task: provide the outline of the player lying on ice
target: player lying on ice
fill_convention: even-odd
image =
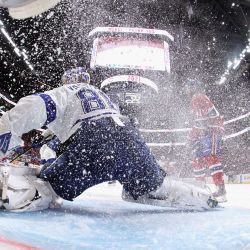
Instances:
[[[57,205],[58,197],[71,201],[89,188],[100,183],[113,180],[119,181],[123,186],[123,199],[134,202],[164,206],[176,206],[182,208],[205,208],[214,207],[218,204],[210,195],[209,191],[175,180],[170,180],[161,169],[137,130],[126,117],[121,116],[119,110],[109,97],[98,89],[88,84],[90,80],[89,74],[81,67],[67,71],[62,78],[64,85],[55,89],[22,98],[13,109],[3,115],[0,120],[0,150],[1,156],[5,155],[14,147],[21,144],[21,137],[23,133],[46,126],[59,140],[64,146],[64,150],[49,167],[44,167],[37,176],[27,171],[19,171],[6,163],[1,169],[0,185],[1,189],[1,208],[16,211],[31,211],[44,209]]]

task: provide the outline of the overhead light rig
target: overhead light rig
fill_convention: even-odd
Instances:
[[[219,86],[220,85],[224,84],[229,77],[231,72],[237,69],[246,58],[247,55],[250,54],[250,38],[248,38],[248,44],[246,46],[239,55],[239,56],[232,61],[229,60],[228,63],[226,71],[223,74],[218,82]],[[250,33],[250,30],[249,31]]]
[[[4,26],[4,24],[0,19],[0,30],[1,32],[7,40],[10,45],[12,46],[13,50],[18,57],[21,58],[31,71],[34,71],[34,68],[30,62],[29,62],[27,54],[26,55],[27,51],[24,49],[19,49],[17,45],[14,42],[8,33]]]

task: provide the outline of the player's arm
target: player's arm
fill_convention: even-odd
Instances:
[[[1,117],[0,122],[0,155],[4,155],[10,149],[22,144],[21,138],[22,134],[26,133],[33,129],[37,129],[42,127],[52,122],[56,119],[56,104],[50,96],[45,94],[38,94],[25,97],[20,100],[14,108],[7,112]]]

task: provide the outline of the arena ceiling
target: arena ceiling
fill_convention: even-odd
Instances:
[[[24,20],[13,20],[8,14],[7,10],[0,8],[0,27],[5,29],[19,50],[19,56],[4,34],[0,31],[0,92],[15,101],[28,94],[49,89],[58,86],[62,72],[73,66],[88,65],[87,57],[89,51],[87,36],[92,29],[98,26],[122,26],[165,29],[175,37],[175,42],[171,48],[171,63],[172,71],[169,84],[176,86],[179,93],[187,77],[197,78],[205,83],[209,95],[225,118],[226,121],[249,112],[250,92],[250,0],[101,0],[64,0],[53,9],[37,17]],[[249,166],[249,132],[226,141],[225,165],[230,169],[238,170]],[[249,129],[249,115],[245,118],[226,126],[228,134]],[[165,121],[169,119],[171,110],[163,105],[160,117],[164,121],[159,123],[162,128],[171,128]],[[171,102],[176,102],[180,101],[173,95]],[[182,121],[179,126],[185,126]],[[177,113],[173,109],[171,113]],[[161,135],[157,140],[162,139]]]
[[[32,71],[25,61],[14,52],[13,48],[4,35],[0,33],[0,72],[1,91],[6,94],[11,95],[14,100],[18,100],[23,95],[57,86],[61,75],[64,70],[74,65],[86,64],[85,59],[90,50],[86,46],[86,38],[89,31],[97,26],[125,26],[151,28],[158,28],[168,30],[175,38],[175,43],[172,55],[172,71],[177,77],[177,84],[182,84],[187,76],[197,76],[206,83],[208,90],[222,88],[215,83],[220,82],[221,78],[227,70],[228,62],[236,60],[247,45],[250,37],[249,27],[250,23],[250,0],[244,0],[206,0],[180,0],[176,1],[170,0],[130,0],[116,0],[100,1],[78,0],[68,1],[64,0],[53,9],[33,19],[19,20],[12,20],[5,9],[0,9],[0,19],[8,33],[21,51],[25,50],[32,67]],[[230,89],[243,84],[245,88],[249,88],[249,71],[250,53],[247,53],[235,70],[230,71],[223,86]]]

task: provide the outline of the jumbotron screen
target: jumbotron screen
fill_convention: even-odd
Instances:
[[[169,46],[167,42],[159,39],[144,40],[137,38],[111,37],[107,37],[103,38],[97,38],[94,40],[91,61],[91,68],[99,67],[114,68],[143,69],[141,70],[155,70],[171,72],[170,71]]]

